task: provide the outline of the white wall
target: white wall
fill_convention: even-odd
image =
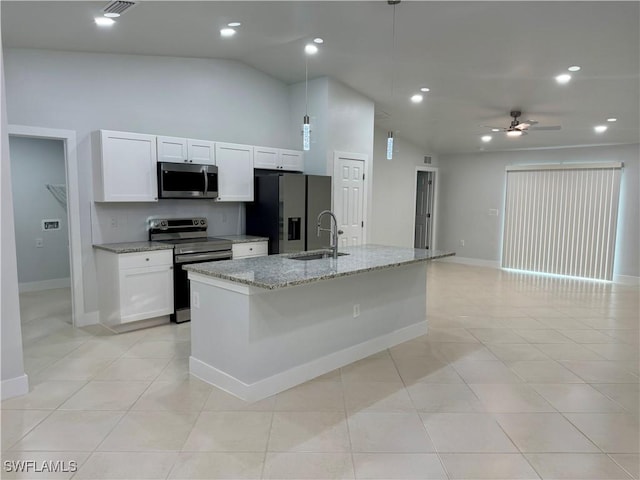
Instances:
[[[620,161],[625,163],[622,180],[614,272],[617,275],[640,276],[640,231],[638,209],[640,204],[639,191],[640,170],[639,165],[640,145],[630,145],[502,152],[489,153],[441,155],[439,161],[440,187],[440,201],[438,235],[439,248],[455,250],[458,256],[499,263],[501,251],[502,215],[504,208],[506,166],[516,164],[576,162]],[[499,216],[489,216],[488,211],[493,208],[499,210]],[[465,239],[465,246],[461,247],[458,242]]]
[[[9,138],[12,180],[18,273],[19,284],[69,278],[69,245],[67,211],[52,195],[45,187],[46,184],[66,185],[64,142],[60,140],[41,139],[13,136]],[[60,219],[60,230],[42,231],[42,219]],[[43,247],[36,247],[36,238],[43,239]]]
[[[6,110],[3,54],[0,42],[0,154],[0,305],[1,368],[0,373],[2,398],[24,394],[28,392],[28,382],[24,372],[20,318],[14,225],[9,148]]]
[[[416,180],[416,167],[420,166],[425,167],[424,156],[428,154],[425,150],[398,136],[394,137],[394,152],[392,160],[386,160],[387,131],[376,127],[374,141],[373,166],[373,216],[371,220],[372,231],[371,242],[381,244],[412,248],[414,243],[415,196]],[[432,166],[438,166],[436,157],[432,156]],[[437,176],[435,182],[439,180]]]
[[[122,205],[107,205],[92,210],[91,162],[90,131],[109,129],[289,148],[293,147],[289,133],[290,118],[288,88],[284,83],[238,62],[223,60],[61,52],[9,48],[5,53],[7,92],[7,110],[9,123],[14,124],[74,130],[78,140],[82,258],[85,287],[85,310],[89,312],[97,310],[97,285],[92,243],[92,226],[105,224],[112,215],[123,215]],[[136,205],[131,207],[137,214],[122,232],[109,232],[108,239],[119,239],[134,233],[138,237],[144,234],[144,223],[137,220],[146,217],[145,206]],[[202,208],[177,201],[162,201],[163,207],[149,206],[149,214],[157,214],[166,210],[174,214],[188,215]],[[243,215],[241,204],[234,204],[233,213],[228,205],[221,208],[230,219]],[[216,233],[237,233],[237,224],[230,222],[228,227],[214,226]],[[222,216],[218,205],[209,205],[208,217],[217,218]]]
[[[370,174],[373,156],[374,126],[374,102],[369,98],[337,81],[330,79],[328,87],[329,109],[328,121],[329,127],[328,136],[327,171],[333,173],[333,166],[334,152],[337,151],[366,154],[369,159],[368,170]]]

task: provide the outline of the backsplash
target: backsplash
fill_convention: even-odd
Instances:
[[[204,217],[208,219],[208,232],[209,236],[222,235],[233,235],[245,233],[245,208],[243,203],[236,202],[226,203],[216,203],[205,200],[161,200],[156,203],[92,203],[91,209],[92,239],[92,244],[128,242],[148,240],[148,234],[147,227],[149,218],[167,217],[165,218]]]

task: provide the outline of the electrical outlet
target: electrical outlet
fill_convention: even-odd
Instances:
[[[192,295],[191,308],[198,308],[200,307],[199,298],[199,292],[192,292]]]
[[[118,228],[118,221],[117,217],[111,217],[110,220],[110,227],[113,228]]]
[[[360,316],[360,304],[354,304],[353,309],[353,318],[356,318]]]
[[[43,239],[41,238],[36,238],[36,247],[39,248],[43,248]]]
[[[466,246],[465,245],[465,240],[461,239],[459,242],[459,245],[462,247]]]

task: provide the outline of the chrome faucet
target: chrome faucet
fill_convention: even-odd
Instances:
[[[338,236],[344,232],[342,230],[338,230],[337,220],[334,214],[329,210],[325,210],[320,212],[317,218],[317,236],[319,237],[322,231],[329,231],[332,235],[332,243],[330,247],[332,251],[332,257],[337,260],[338,254]],[[327,228],[321,228],[321,219],[324,214],[328,214],[333,220],[334,228],[325,229]]]

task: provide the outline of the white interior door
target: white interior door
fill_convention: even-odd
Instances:
[[[351,246],[363,244],[364,220],[364,174],[365,160],[345,155],[336,155],[334,169],[334,212],[337,218],[339,229],[344,232],[339,238],[339,246]]]

